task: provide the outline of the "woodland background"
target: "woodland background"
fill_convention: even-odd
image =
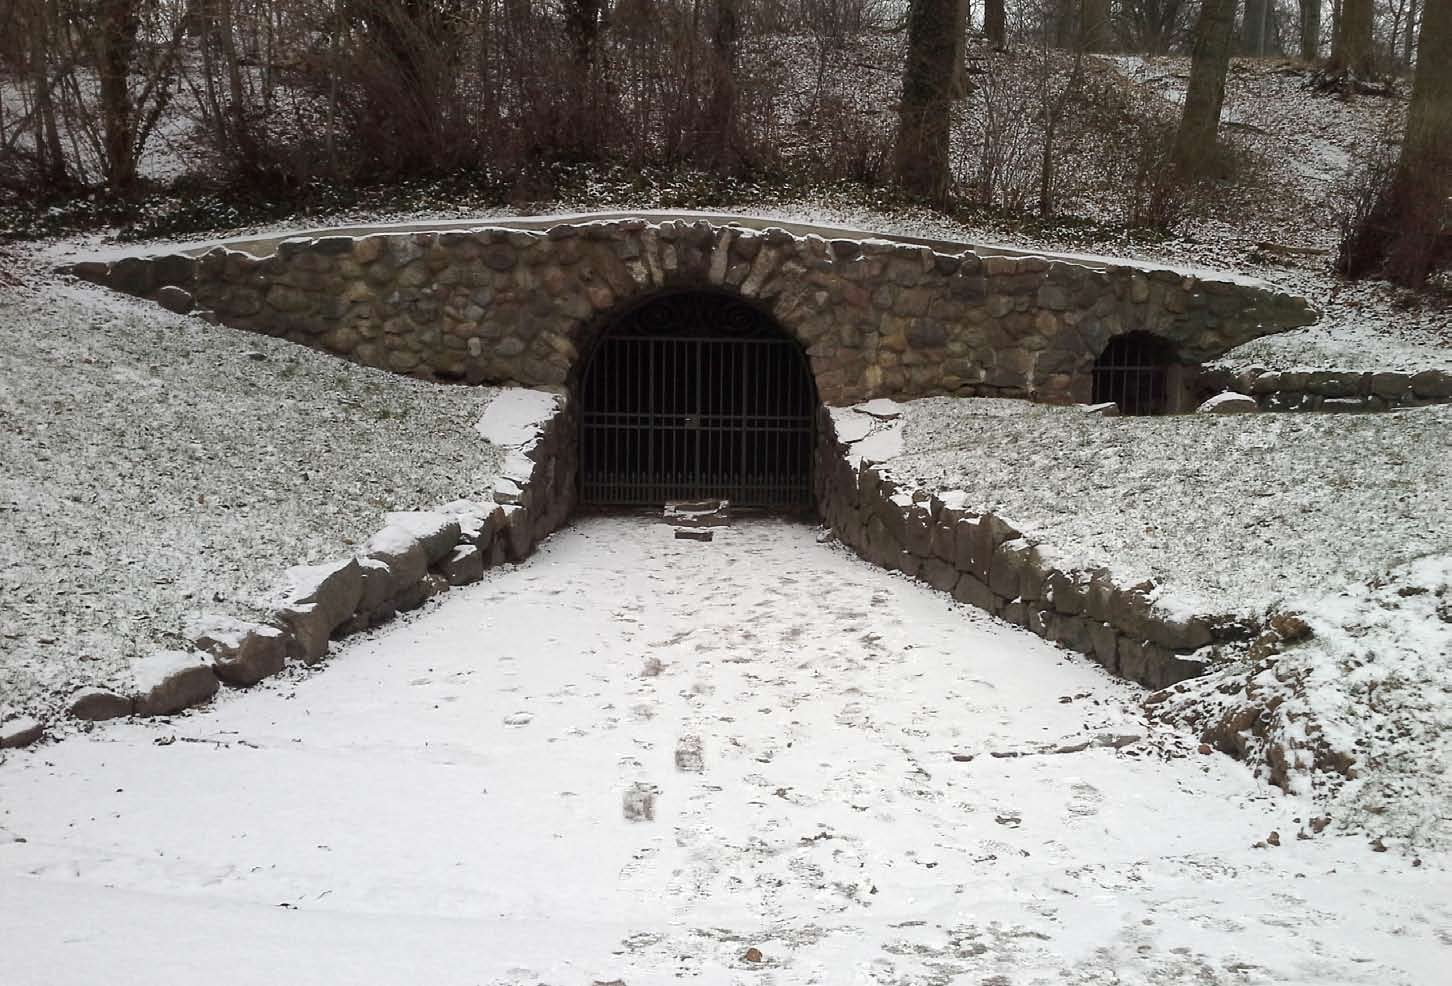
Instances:
[[[365,202],[436,198],[480,202],[648,198],[663,206],[727,205],[771,191],[852,193],[876,204],[921,203],[949,213],[983,212],[1034,222],[1070,217],[1137,230],[1169,230],[1266,173],[1221,116],[1232,56],[1263,60],[1327,101],[1386,100],[1388,121],[1336,194],[1337,269],[1420,287],[1449,263],[1452,145],[1452,2],[1438,0],[549,0],[7,0],[7,29],[0,38],[0,230],[14,238],[115,224],[134,237],[218,229]],[[1147,99],[1112,68],[1114,57],[1191,55],[1187,94],[1176,104]]]

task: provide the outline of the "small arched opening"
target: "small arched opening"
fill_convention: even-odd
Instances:
[[[620,314],[605,326],[587,358],[579,384],[581,502],[592,505],[655,505],[679,501],[724,499],[741,506],[796,510],[811,506],[817,396],[804,350],[766,312],[723,292],[692,290],[655,295]]]
[[[1126,415],[1154,415],[1171,413],[1180,409],[1182,383],[1181,362],[1176,347],[1170,341],[1146,332],[1135,331],[1113,338],[1095,362],[1093,369],[1093,403],[1115,403]]]

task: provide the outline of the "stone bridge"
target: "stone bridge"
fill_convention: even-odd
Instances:
[[[401,229],[332,231],[279,240],[240,241],[171,254],[77,263],[64,269],[77,276],[233,327],[279,336],[371,366],[436,380],[562,388],[574,385],[593,342],[616,317],[646,299],[676,290],[708,291],[743,299],[767,314],[805,350],[820,399],[834,406],[882,396],[904,399],[932,395],[1016,397],[1058,403],[1090,401],[1094,363],[1115,336],[1146,332],[1169,343],[1181,364],[1197,364],[1262,335],[1310,323],[1316,315],[1304,302],[1259,282],[1129,266],[1097,258],[1020,255],[1001,249],[720,217],[685,219],[581,216],[550,223],[508,222]]]

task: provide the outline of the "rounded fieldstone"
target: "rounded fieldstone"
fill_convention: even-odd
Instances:
[[[102,721],[131,715],[134,708],[133,700],[102,688],[84,688],[71,695],[69,707],[70,716],[87,721]]]
[[[0,750],[24,748],[39,740],[45,734],[44,725],[29,716],[21,716],[0,723]]]
[[[1197,408],[1197,413],[1216,414],[1230,414],[1247,413],[1259,411],[1259,406],[1255,399],[1245,395],[1232,392],[1225,392],[1212,397],[1207,400]]]
[[[1437,370],[1425,370],[1415,374],[1410,378],[1413,391],[1418,398],[1431,399],[1452,398],[1452,372]]]
[[[162,286],[156,293],[154,300],[164,308],[178,314],[188,314],[194,306],[194,299],[192,294],[184,289],[173,285]]]

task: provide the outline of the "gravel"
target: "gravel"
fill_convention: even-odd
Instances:
[[[178,644],[185,618],[202,611],[251,614],[283,567],[346,554],[377,528],[388,510],[422,508],[462,497],[488,499],[503,456],[473,430],[494,390],[430,384],[358,366],[286,342],[172,315],[153,304],[30,271],[25,286],[0,288],[0,704],[48,718],[75,686],[123,680],[133,659],[160,646]]]
[[[1104,418],[1081,410],[1003,400],[930,398],[906,403],[902,454],[887,463],[892,475],[926,490],[963,490],[968,507],[994,510],[1040,539],[1073,566],[1105,565],[1131,581],[1151,576],[1176,603],[1201,612],[1250,613],[1275,604],[1298,605],[1319,593],[1381,573],[1423,555],[1452,553],[1452,406],[1438,406],[1378,414],[1194,415]]]

